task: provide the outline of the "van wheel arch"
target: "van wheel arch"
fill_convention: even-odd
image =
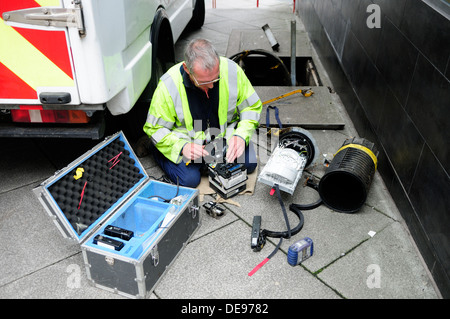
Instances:
[[[151,89],[154,90],[158,83],[159,79],[169,68],[175,64],[175,53],[173,35],[169,19],[167,14],[163,8],[159,8],[156,12],[151,28],[150,39],[152,46],[152,74],[150,84]]]
[[[125,118],[124,129],[133,141],[145,135],[142,129],[145,123],[152,97],[160,78],[175,62],[175,52],[172,31],[169,20],[164,8],[159,8],[156,12],[151,26],[150,39],[152,46],[152,67],[150,80],[135,105],[127,114],[123,115]],[[115,121],[121,122],[117,115]]]

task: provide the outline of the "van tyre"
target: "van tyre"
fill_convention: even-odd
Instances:
[[[205,18],[205,0],[197,0],[195,4],[193,12],[193,16],[190,21],[188,26],[192,29],[195,30],[199,29],[203,26]]]

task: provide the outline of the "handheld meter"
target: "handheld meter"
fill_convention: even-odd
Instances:
[[[303,238],[303,239],[296,242],[289,247],[287,256],[287,260],[290,265],[293,266],[299,265],[299,264],[313,255],[313,240],[308,237]]]

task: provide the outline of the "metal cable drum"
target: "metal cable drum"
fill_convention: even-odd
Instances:
[[[362,207],[366,200],[377,166],[377,161],[378,151],[373,143],[363,138],[352,138],[345,141],[342,146],[337,152],[324,174],[319,183],[318,190],[323,203],[330,208],[338,212],[347,213],[355,213]]]

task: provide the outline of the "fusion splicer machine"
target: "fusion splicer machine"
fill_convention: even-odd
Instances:
[[[236,195],[246,189],[247,171],[243,163],[226,163],[225,159],[226,149],[226,140],[218,138],[206,145],[205,148],[211,155],[207,157],[209,181],[210,187],[216,191],[220,196],[226,199],[230,198]]]

